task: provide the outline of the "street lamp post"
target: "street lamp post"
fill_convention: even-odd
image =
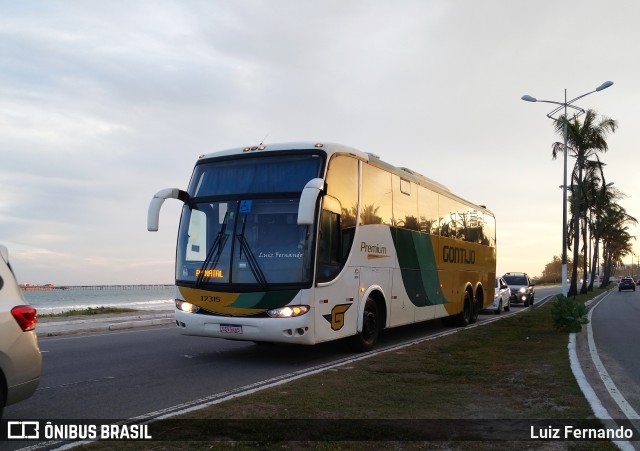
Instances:
[[[559,106],[546,115],[551,119],[556,121],[555,115],[563,109],[565,119],[563,136],[564,140],[563,188],[563,214],[562,237],[562,294],[566,297],[568,292],[567,285],[567,152],[567,146],[568,122],[567,109],[571,107],[574,111],[574,120],[586,111],[572,103],[592,93],[601,91],[613,85],[613,81],[606,81],[599,86],[594,90],[567,101],[567,89],[564,90],[564,102],[551,101],[547,100],[540,100],[528,95],[521,96],[521,99],[529,102],[539,102],[555,104]]]

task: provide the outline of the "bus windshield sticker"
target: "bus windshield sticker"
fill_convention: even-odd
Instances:
[[[242,213],[250,213],[252,209],[252,200],[242,200],[240,204],[240,207],[239,212]]]

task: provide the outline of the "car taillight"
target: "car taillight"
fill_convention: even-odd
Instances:
[[[29,306],[21,305],[22,306],[17,306],[12,309],[11,312],[13,316],[23,331],[29,331],[34,330],[37,322],[37,310],[34,308]]]

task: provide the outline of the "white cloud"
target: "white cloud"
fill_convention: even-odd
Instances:
[[[463,1],[373,0],[302,2],[292,0],[231,2],[213,1],[118,1],[102,2],[7,2],[0,4],[0,182],[0,241],[10,243],[15,265],[26,282],[93,283],[106,282],[172,282],[176,223],[181,209],[177,203],[162,210],[160,233],[145,232],[147,201],[159,189],[170,186],[185,188],[198,154],[262,141],[329,140],[374,152],[391,163],[412,168],[439,181],[467,199],[487,205],[497,214],[499,235],[499,266],[538,274],[559,248],[561,161],[551,161],[551,143],[556,140],[546,106],[521,102],[521,94],[561,101],[566,86],[570,98],[590,90],[607,79],[615,80],[615,86],[580,102],[620,121],[620,128],[604,158],[608,179],[632,196],[640,187],[630,170],[636,157],[633,133],[640,122],[635,106],[639,65],[632,46],[640,38],[635,22],[640,4],[615,0],[605,7],[573,0],[560,3],[548,0],[527,4],[505,0]],[[631,197],[625,205],[632,215],[640,216]]]

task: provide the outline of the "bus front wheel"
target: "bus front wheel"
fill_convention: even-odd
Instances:
[[[363,352],[370,351],[376,343],[380,334],[380,322],[381,318],[379,313],[377,304],[373,298],[369,297],[366,302],[363,314],[363,326],[361,331],[347,340],[349,345],[354,351]]]

